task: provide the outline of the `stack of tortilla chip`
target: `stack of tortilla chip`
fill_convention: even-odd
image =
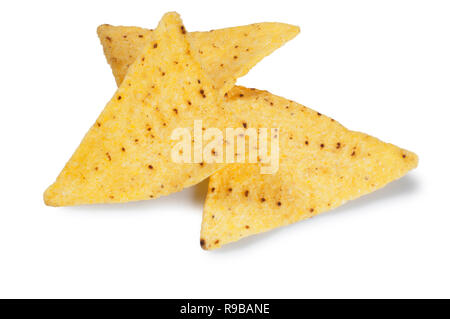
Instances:
[[[204,209],[200,242],[203,249],[213,249],[247,236],[296,222],[340,206],[345,202],[376,190],[401,177],[417,166],[418,159],[415,154],[362,133],[350,131],[332,119],[297,103],[259,90],[234,86],[236,79],[244,75],[258,62],[298,34],[299,27],[280,23],[262,23],[205,32],[187,32],[178,14],[166,13],[155,30],[130,27],[99,26],[98,33],[107,59],[119,87],[56,180],[45,192],[44,198],[46,205],[61,206],[100,203],[113,203],[152,199],[179,191],[211,176]],[[279,142],[279,168],[274,174],[261,174],[260,170],[264,163],[248,163],[234,164],[197,162],[187,163],[176,163],[169,157],[176,142],[171,139],[171,134],[176,127],[192,128],[195,120],[201,120],[203,128],[280,128],[273,137]]]

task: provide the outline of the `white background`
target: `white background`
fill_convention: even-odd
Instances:
[[[450,196],[449,192],[450,126],[450,6],[446,1],[192,1],[121,1],[9,1],[0,3],[0,139],[1,200],[0,205],[0,297],[137,297],[184,297],[188,298],[205,297],[288,297],[450,297]],[[315,218],[264,234],[245,239],[216,251],[206,252],[198,245],[205,184],[157,200],[127,204],[63,208],[45,207],[42,193],[54,180],[86,132],[117,88],[96,34],[96,27],[102,23],[155,27],[163,13],[172,10],[179,11],[188,30],[195,31],[269,21],[277,21],[299,25],[302,31],[296,38],[257,65],[239,84],[264,89],[306,105],[338,120],[350,129],[362,131],[415,152],[420,156],[419,168],[383,189]]]

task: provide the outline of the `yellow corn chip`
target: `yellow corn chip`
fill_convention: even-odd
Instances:
[[[184,27],[177,13],[169,13],[164,16],[158,27],[153,33],[153,40],[149,41],[130,68],[125,78],[112,99],[107,105],[55,182],[45,192],[44,197],[46,205],[61,206],[95,203],[109,203],[148,199],[166,195],[197,183],[206,178],[219,168],[219,164],[183,164],[171,162],[171,150],[178,141],[171,140],[171,133],[176,128],[192,128],[194,120],[202,119],[204,127],[225,128],[225,122],[233,124],[230,113],[224,111],[222,97],[219,98],[210,79],[206,76],[199,63],[189,53],[189,44],[186,38]]]
[[[296,222],[329,210],[341,205],[347,201],[371,192],[402,176],[417,165],[418,159],[415,154],[362,133],[350,131],[332,119],[301,105],[266,92],[236,86],[228,95],[227,103],[237,111],[248,127],[280,128],[279,137],[280,163],[278,172],[272,175],[260,174],[260,166],[256,164],[232,164],[211,176],[203,217],[200,244],[205,249],[214,249],[244,237]]]
[[[200,63],[213,82],[216,88],[224,92],[228,91],[234,84],[235,79],[244,75],[263,58],[268,55],[298,34],[300,29],[296,26],[280,23],[260,23],[250,25],[214,30],[207,32],[197,32],[187,33],[187,37],[191,47],[191,52]],[[97,31],[103,47],[106,58],[112,69],[118,86],[122,81],[129,67],[140,53],[147,41],[153,41],[154,31],[136,27],[122,27],[106,25],[100,25]]]

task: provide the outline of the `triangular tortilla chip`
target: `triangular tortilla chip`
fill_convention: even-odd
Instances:
[[[174,163],[171,159],[171,150],[179,141],[171,141],[171,134],[175,128],[192,128],[195,120],[202,120],[204,127],[224,128],[226,123],[233,123],[231,114],[223,109],[223,97],[218,97],[211,80],[206,76],[199,63],[192,57],[184,28],[178,14],[170,13],[164,16],[153,35],[153,40],[147,44],[130,68],[122,84],[81,143],[53,185],[48,188],[44,196],[46,204],[54,206],[61,206],[96,203],[124,202],[154,198],[174,192],[198,183],[220,168],[221,164],[186,164]]]
[[[200,244],[205,249],[214,249],[244,237],[296,222],[329,210],[341,205],[347,201],[371,192],[402,176],[417,165],[418,159],[415,154],[362,133],[350,131],[332,119],[301,105],[266,92],[236,86],[228,95],[227,103],[236,110],[245,121],[248,127],[280,128],[279,137],[280,162],[278,172],[272,175],[260,174],[259,164],[238,164],[230,165],[211,176],[204,210]]]
[[[266,56],[270,54],[299,33],[299,27],[282,23],[259,23],[250,25],[214,30],[207,32],[195,32],[187,33],[187,37],[191,47],[191,51],[194,56],[201,64],[212,80],[216,88],[226,92],[234,85],[234,80],[248,73],[250,69]],[[108,62],[111,66],[118,86],[122,81],[129,67],[140,53],[143,46],[154,38],[154,31],[136,27],[101,25],[97,31]]]

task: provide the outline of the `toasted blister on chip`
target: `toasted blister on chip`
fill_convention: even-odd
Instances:
[[[236,79],[248,73],[251,68],[268,55],[296,36],[300,31],[299,27],[282,23],[259,23],[248,25],[215,30],[207,32],[193,32],[187,33],[187,38],[190,44],[192,54],[200,63],[213,82],[214,86],[222,92],[226,92],[231,89]],[[102,44],[106,58],[112,69],[118,86],[123,80],[129,67],[134,61],[148,41],[154,41],[154,31],[137,27],[102,25],[98,27],[97,32]]]
[[[235,109],[247,128],[279,128],[279,132],[270,137],[279,139],[279,166],[276,174],[261,174],[261,167],[269,164],[233,164],[228,166],[211,176],[203,216],[200,244],[205,249],[214,249],[247,236],[263,232],[299,221],[330,210],[339,206],[348,201],[374,191],[401,177],[418,165],[418,157],[413,153],[384,142],[365,134],[348,130],[339,123],[328,117],[294,102],[273,95],[267,92],[239,87],[235,87],[228,95],[226,103]]]
[[[229,125],[233,125],[232,114],[224,109],[222,96],[219,96],[212,82],[192,55],[184,27],[177,13],[168,13],[163,18],[147,43],[136,57],[122,83],[95,123],[87,133],[79,146],[54,183],[45,191],[44,198],[46,205],[59,206],[98,203],[113,203],[149,199],[169,194],[198,183],[220,168],[223,164],[191,163],[178,163],[172,160],[172,150],[181,140],[172,139],[174,130],[178,128],[188,128],[191,135],[195,120],[202,120],[203,127],[224,128]]]

